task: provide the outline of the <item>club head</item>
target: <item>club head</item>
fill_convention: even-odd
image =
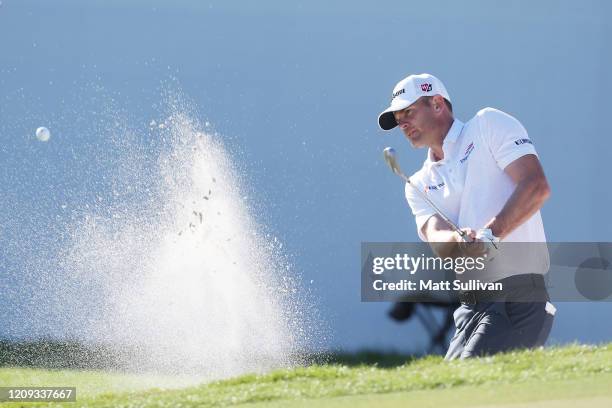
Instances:
[[[384,158],[386,162],[392,170],[394,173],[400,175],[401,171],[397,162],[395,150],[391,147],[386,147],[383,152]]]

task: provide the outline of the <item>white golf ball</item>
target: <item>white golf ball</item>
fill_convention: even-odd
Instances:
[[[45,127],[38,127],[36,131],[36,136],[39,141],[45,142],[49,140],[51,135],[49,129],[48,129]]]

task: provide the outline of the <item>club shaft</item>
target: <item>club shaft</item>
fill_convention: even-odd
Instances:
[[[397,174],[417,192],[436,212],[439,216],[453,228],[453,230],[460,234],[460,236],[464,236],[465,232],[463,231],[433,203],[426,194],[414,185],[413,185],[408,177],[400,171],[397,171],[396,175]]]

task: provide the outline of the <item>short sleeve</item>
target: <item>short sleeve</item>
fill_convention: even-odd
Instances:
[[[525,155],[530,154],[537,155],[535,148],[525,129],[519,121],[510,115],[498,110],[491,108],[486,108],[478,112],[478,114],[482,136],[498,165],[502,170],[515,160]]]
[[[422,241],[426,241],[425,237],[422,233],[422,228],[430,217],[436,213],[431,206],[418,194],[412,186],[407,183],[405,185],[405,196],[415,218],[418,236]]]

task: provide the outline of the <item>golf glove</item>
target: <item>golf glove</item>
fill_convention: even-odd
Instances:
[[[491,229],[481,229],[477,231],[475,238],[484,242],[487,246],[486,254],[487,254],[488,261],[492,261],[495,257],[499,251],[499,244],[500,240],[498,237],[494,236]]]

